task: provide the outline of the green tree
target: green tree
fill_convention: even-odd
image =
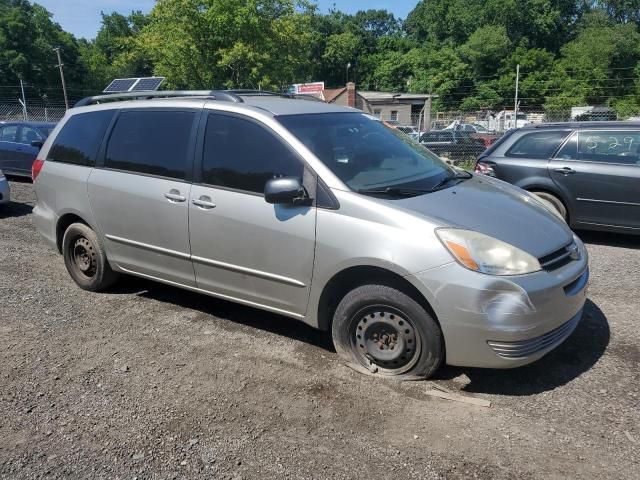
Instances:
[[[0,85],[17,85],[20,79],[35,87],[38,94],[57,99],[62,97],[59,73],[54,67],[57,62],[53,48],[61,47],[62,59],[66,66],[65,74],[70,90],[83,88],[86,70],[79,58],[79,47],[76,39],[51,20],[51,14],[40,5],[32,4],[25,0],[0,0]],[[16,89],[11,95],[18,93]]]
[[[451,43],[454,47],[463,43],[482,23],[481,13],[486,2],[485,0],[423,0],[417,4],[416,8],[408,15],[404,25],[406,32],[421,42]]]
[[[487,25],[477,29],[459,49],[461,58],[467,61],[474,74],[480,77],[490,75],[495,71],[496,67],[509,52],[512,46],[511,42],[504,26],[499,26]]]
[[[309,7],[306,3],[289,0],[159,0],[150,15],[150,22],[142,30],[138,44],[155,65],[155,73],[167,77],[168,86],[184,88],[211,88],[215,87],[250,88],[281,88],[306,74],[309,42],[311,37],[308,31],[309,21]]]
[[[108,15],[102,14],[102,25],[93,41],[81,40],[80,45],[81,56],[89,72],[86,83],[95,90],[101,91],[113,78],[148,76],[153,73],[153,66],[138,44],[138,39],[142,30],[149,22],[149,17],[138,11],[125,16],[115,12]]]

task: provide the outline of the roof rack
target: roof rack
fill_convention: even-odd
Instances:
[[[250,90],[188,90],[164,91],[129,92],[110,94],[106,94],[88,97],[81,99],[73,107],[79,107],[117,101],[130,100],[140,100],[156,98],[175,98],[194,97],[233,102],[234,103],[244,103],[243,97],[260,96],[270,96],[323,102],[323,100],[312,95],[302,94],[279,93],[265,90]]]
[[[158,98],[165,98],[198,97],[232,102],[237,103],[242,103],[243,99],[232,91],[210,90],[187,90],[179,91],[159,91],[137,92],[129,92],[113,94],[107,94],[88,97],[81,99],[73,107],[78,107],[115,101]]]
[[[291,93],[280,93],[271,91],[263,90],[239,89],[235,89],[233,90],[224,90],[226,92],[240,96],[248,96],[246,97],[255,96],[274,96],[283,98],[315,101],[320,102],[325,102],[318,97],[311,95],[307,94]]]
[[[243,89],[231,89],[224,92],[226,92],[240,96],[278,96],[278,97],[286,95],[286,94],[265,90]]]
[[[535,124],[528,124],[524,126],[527,128],[576,128],[580,127],[597,129],[598,128],[604,128],[636,126],[638,122],[617,120],[613,120],[609,121],[578,121],[558,122],[554,122]]]

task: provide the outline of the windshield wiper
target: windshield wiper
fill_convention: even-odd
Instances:
[[[397,196],[415,196],[424,194],[432,192],[431,190],[421,189],[417,189],[398,187],[385,187],[383,188],[379,188],[361,189],[357,190],[358,193],[365,194],[385,194]]]
[[[429,191],[435,191],[443,187],[451,181],[454,180],[463,180],[467,179],[472,178],[472,174],[468,172],[458,172],[455,174],[444,177],[441,181],[434,185]]]
[[[449,175],[444,178],[434,186],[428,189],[420,189],[401,187],[394,187],[392,186],[379,188],[361,189],[357,190],[358,193],[365,194],[385,194],[397,196],[416,196],[434,192],[453,180],[462,180],[471,178],[473,175],[468,172],[459,172],[454,175]]]

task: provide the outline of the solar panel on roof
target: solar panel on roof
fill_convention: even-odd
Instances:
[[[163,77],[152,77],[148,78],[140,78],[135,85],[133,85],[130,91],[156,91],[166,78]]]
[[[115,79],[104,89],[103,93],[117,93],[126,92],[139,80],[136,78],[132,78],[128,79]]]
[[[103,91],[103,93],[114,93],[133,92],[152,91],[156,91],[164,81],[166,77],[144,77],[142,78],[137,78],[115,79]]]

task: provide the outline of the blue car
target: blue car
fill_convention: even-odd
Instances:
[[[47,122],[20,122],[16,121],[4,122],[0,122],[0,169],[7,175],[30,177],[32,164],[36,157],[43,143],[54,128],[56,124]]]

